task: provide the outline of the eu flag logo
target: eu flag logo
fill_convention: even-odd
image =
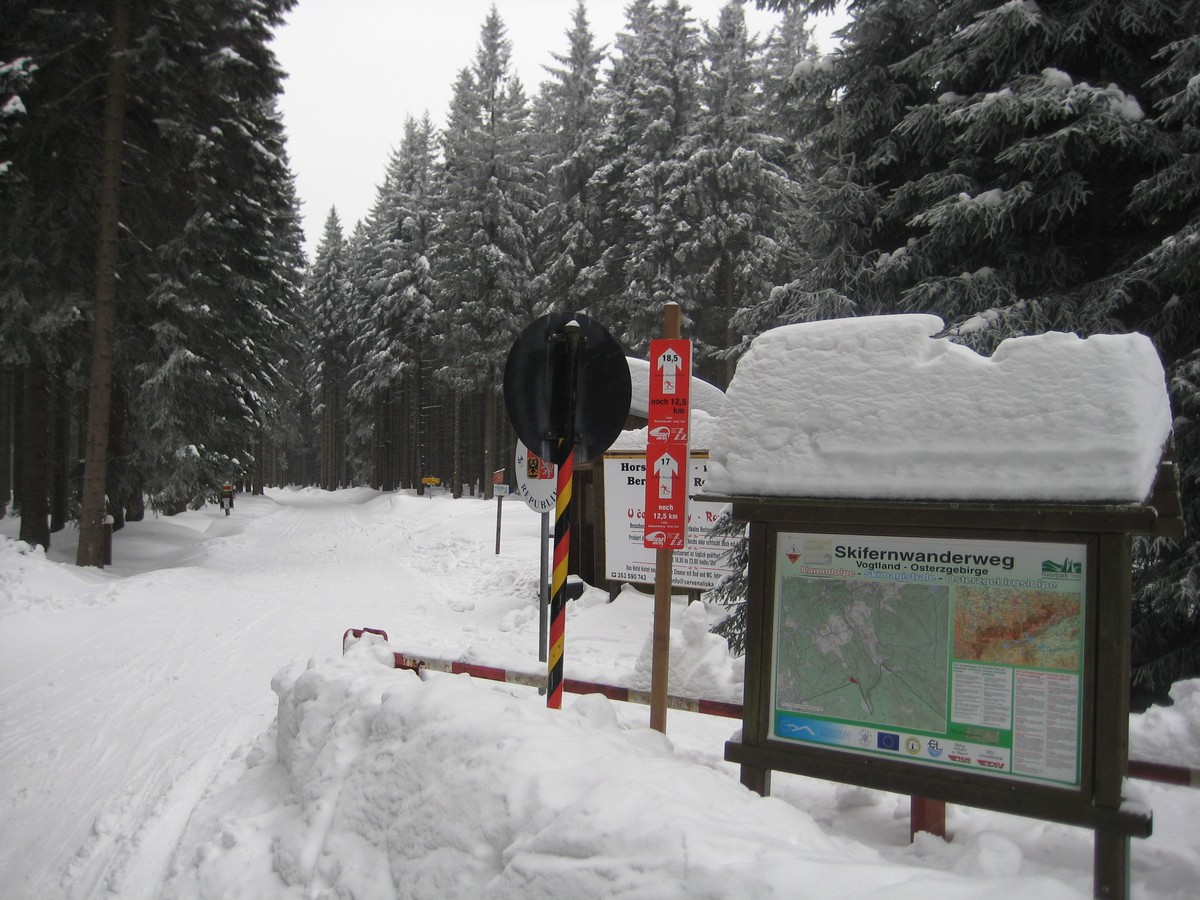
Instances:
[[[898,751],[900,744],[900,737],[897,733],[879,732],[877,736],[877,745],[879,749],[886,750]]]

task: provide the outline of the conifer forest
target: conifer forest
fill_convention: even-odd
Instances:
[[[421,490],[434,477],[455,493],[490,491],[491,471],[511,464],[513,441],[500,394],[505,357],[519,331],[547,311],[581,311],[607,326],[630,356],[644,356],[669,300],[680,304],[698,376],[724,388],[752,338],[779,324],[907,311],[939,314],[951,338],[988,353],[1002,338],[1059,329],[1082,335],[1139,331],[1153,338],[1168,374],[1187,538],[1134,542],[1134,686],[1156,693],[1200,667],[1200,0],[849,0],[839,50],[819,56],[806,17],[836,7],[830,0],[758,0],[782,15],[771,35],[750,35],[741,0],[731,0],[714,22],[697,21],[683,0],[631,0],[614,44],[598,44],[581,1],[540,85],[523,85],[513,73],[501,0],[481,25],[475,57],[463,60],[448,111],[402,122],[369,215],[351,224],[329,209],[314,258],[306,259],[279,100],[283,76],[269,44],[296,0],[4,0],[0,19],[0,511],[21,517],[21,539],[48,547],[61,528],[80,529],[79,565],[100,565],[106,516],[117,535],[124,522],[215,501],[223,482],[257,493],[269,484]]]

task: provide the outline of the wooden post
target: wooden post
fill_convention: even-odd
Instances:
[[[915,840],[915,835],[919,832],[926,832],[945,839],[946,835],[946,805],[944,801],[936,800],[915,796],[910,796],[910,843]]]
[[[1112,809],[1121,808],[1123,779],[1128,765],[1128,732],[1131,649],[1128,635],[1132,592],[1132,550],[1130,537],[1125,534],[1103,534],[1099,539],[1096,594],[1098,609],[1096,672],[1096,731],[1094,739],[1095,805]],[[1094,837],[1093,893],[1096,898],[1128,898],[1130,894],[1130,839],[1128,834],[1097,827]]]
[[[652,655],[650,727],[665,734],[667,709],[670,640],[671,596],[673,561],[673,549],[658,549],[656,552]],[[681,337],[681,311],[678,304],[673,302],[664,305],[664,339],[677,339]],[[688,461],[684,460],[684,473],[686,478]]]

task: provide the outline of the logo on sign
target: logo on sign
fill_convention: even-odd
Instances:
[[[539,457],[531,451],[527,451],[526,464],[526,474],[527,478],[535,480],[555,479],[555,473],[553,464]]]
[[[877,737],[877,748],[884,750],[899,751],[900,747],[900,734],[880,731]]]

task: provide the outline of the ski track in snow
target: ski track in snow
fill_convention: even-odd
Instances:
[[[169,567],[122,575],[121,536],[116,537],[114,567],[64,601],[71,613],[31,608],[9,617],[0,639],[0,717],[21,727],[0,729],[0,871],[22,875],[0,886],[0,897],[153,897],[191,812],[220,769],[268,726],[276,711],[270,678],[291,661],[340,653],[340,635],[346,627],[398,623],[420,648],[421,622],[432,616],[462,618],[475,609],[470,599],[481,589],[513,593],[513,608],[526,607],[522,621],[537,617],[535,579],[524,553],[498,568],[493,557],[484,571],[468,563],[495,548],[465,546],[469,538],[445,535],[431,520],[461,513],[444,497],[393,496],[390,504],[376,502],[378,493],[364,490],[358,502],[329,504],[326,495],[280,491],[271,498],[239,498],[233,516],[213,515],[205,531],[180,525],[180,546]],[[22,857],[54,847],[60,864],[45,872],[25,872]],[[510,525],[504,541],[531,540],[536,559],[537,521],[531,515]],[[55,534],[52,558],[73,558],[70,532]],[[463,621],[463,630],[486,632],[495,622]],[[223,577],[241,588],[236,596],[221,590]],[[453,653],[455,648],[433,645],[421,651]],[[57,797],[71,797],[69,809],[55,803]]]

